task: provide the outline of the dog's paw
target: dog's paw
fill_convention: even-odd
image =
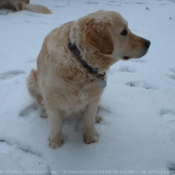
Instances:
[[[59,148],[57,147],[61,147],[64,142],[62,138],[60,139],[51,139],[50,137],[49,142],[49,146],[54,149]]]
[[[99,123],[103,120],[102,117],[97,114],[95,118],[95,123]]]
[[[86,144],[94,143],[98,141],[99,137],[98,133],[95,131],[94,132],[86,133],[84,133],[84,140]]]

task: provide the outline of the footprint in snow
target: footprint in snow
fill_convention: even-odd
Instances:
[[[135,87],[139,86],[139,82],[129,82],[127,83],[126,84],[126,85],[131,87]]]
[[[31,113],[36,110],[37,110],[38,107],[37,106],[35,103],[33,103],[23,109],[19,114],[20,117],[25,117],[30,115],[30,113]]]
[[[92,5],[97,4],[99,3],[95,2],[86,2],[86,4]]]
[[[133,82],[127,82],[126,85],[132,87],[139,87],[143,88],[147,90],[155,90],[158,88],[156,87],[155,86],[148,83],[142,82],[137,82],[131,81]]]
[[[24,71],[20,70],[11,70],[13,71],[8,71],[0,74],[0,80],[3,80],[13,78],[17,76],[22,74],[26,74]]]
[[[24,22],[29,23],[31,23],[31,21],[25,20],[24,21]]]
[[[167,167],[170,173],[170,175],[175,175],[175,163],[168,163]]]
[[[135,72],[135,70],[129,67],[125,66],[123,67],[122,67],[119,69],[117,70],[120,72],[133,73]]]
[[[30,147],[31,146],[24,144],[26,143],[21,143],[12,139],[2,138],[0,138],[0,152],[5,152],[6,150],[6,154],[8,150],[9,150],[11,149],[6,149],[3,151],[4,146],[9,147],[16,147],[17,149],[29,154],[32,154],[38,157],[42,157],[43,155],[41,152],[35,149]]]
[[[171,128],[175,130],[175,111],[167,109],[162,109],[160,113],[160,114],[163,119]]]
[[[170,70],[172,74],[168,75],[167,76],[172,79],[175,80],[175,69],[171,68],[173,69],[170,69]]]
[[[98,108],[97,113],[101,112],[104,113],[104,112],[107,113],[111,113],[110,108],[111,107],[106,107],[99,105]]]
[[[24,142],[19,142],[11,138],[0,138],[0,153],[5,155],[15,161],[19,167],[24,169],[25,170],[30,170],[41,169],[43,173],[43,175],[47,175],[50,174],[51,170],[50,166],[49,165],[45,160],[43,156],[44,156],[43,152],[35,148]],[[28,162],[28,164],[26,164],[26,159]],[[15,164],[16,163],[13,163],[13,167]],[[6,159],[9,160],[11,159]],[[8,163],[7,161],[6,163]]]

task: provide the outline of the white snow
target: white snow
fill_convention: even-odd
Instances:
[[[9,13],[5,10],[0,10],[0,104],[1,108],[0,113],[0,174],[40,174],[44,175],[55,174],[131,174],[146,174],[156,175],[158,174],[175,175],[175,0],[169,0],[67,0],[31,0],[31,3],[44,5],[51,9],[54,14],[48,15],[39,14],[27,11],[23,11],[15,13]],[[48,119],[40,118],[41,109],[34,102],[27,92],[26,79],[31,69],[36,68],[36,60],[40,50],[44,37],[53,29],[71,20],[75,20],[92,12],[98,11],[99,9],[112,10],[121,13],[124,18],[129,22],[130,29],[136,34],[151,40],[151,46],[147,55],[142,58],[125,61],[120,61],[111,67],[108,73],[108,83],[100,103],[100,109],[99,114],[103,116],[103,120],[100,124],[96,124],[96,128],[100,136],[99,142],[93,144],[87,145],[83,142],[82,129],[82,123],[73,119],[65,121],[63,126],[64,144],[61,148],[54,150],[49,147],[48,142],[50,131]]]

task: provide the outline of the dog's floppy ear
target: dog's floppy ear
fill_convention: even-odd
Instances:
[[[85,31],[85,42],[90,45],[97,49],[98,50],[102,53],[107,54],[112,54],[114,47],[112,36],[111,28],[111,24],[109,20],[105,17],[102,17],[98,18],[89,20],[86,24]]]

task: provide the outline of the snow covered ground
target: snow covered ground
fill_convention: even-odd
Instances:
[[[31,3],[46,5],[54,13],[50,15],[39,14],[26,11],[14,13],[9,13],[5,10],[0,10],[0,124],[0,174],[40,174],[44,175],[57,174],[138,174],[146,174],[156,175],[158,174],[175,175],[175,0],[75,0],[31,0]],[[65,121],[63,126],[64,144],[61,148],[54,150],[48,146],[48,141],[50,130],[48,120],[40,118],[41,109],[34,103],[32,98],[28,94],[26,86],[26,78],[32,68],[36,68],[36,60],[44,38],[50,31],[68,21],[77,19],[83,16],[100,9],[118,11],[129,23],[130,29],[136,34],[151,40],[151,46],[147,55],[140,59],[135,59],[127,61],[120,61],[112,66],[108,74],[108,84],[101,100],[99,113],[103,116],[103,120],[100,124],[96,124],[96,128],[101,137],[97,143],[88,145],[84,144],[82,133],[82,123],[73,119]]]

